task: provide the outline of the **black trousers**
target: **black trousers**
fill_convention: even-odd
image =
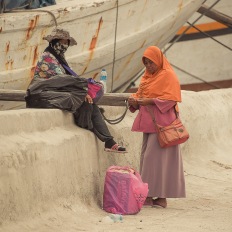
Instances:
[[[109,130],[100,111],[99,107],[95,104],[89,104],[88,102],[84,102],[77,110],[74,114],[74,118],[76,125],[82,128],[87,129],[93,132],[102,142],[106,142],[113,139],[113,136],[111,135]]]

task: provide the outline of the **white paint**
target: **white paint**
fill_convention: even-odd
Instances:
[[[64,1],[59,0],[56,5],[40,9],[36,12],[31,12],[4,14],[0,15],[0,88],[5,89],[27,89],[33,75],[32,69],[36,64],[38,57],[43,51],[48,43],[41,38],[50,33],[54,27],[54,23],[50,14],[39,11],[46,10],[52,12],[55,16],[59,26],[63,27],[68,30],[73,37],[77,40],[78,45],[68,49],[66,58],[74,70],[80,75],[87,77],[91,77],[99,73],[102,67],[106,68],[108,75],[108,90],[115,89],[125,84],[137,74],[143,67],[141,57],[146,47],[152,45],[156,45],[162,47],[174,36],[176,32],[184,23],[200,6],[203,0],[184,0],[180,2],[179,0],[168,0],[164,1],[156,0],[129,0],[119,1],[117,39],[115,54],[115,60],[114,75],[112,75],[114,55],[114,43],[116,20],[116,0],[108,0],[104,1],[100,0],[74,0]],[[97,35],[97,41],[94,49],[90,51],[90,46],[92,39]],[[100,26],[99,34],[96,33]],[[102,24],[99,23],[102,18]]]
[[[175,43],[166,54],[169,61],[176,66],[186,71],[191,74],[200,78],[208,82],[227,80],[230,80],[232,77],[232,68],[231,64],[232,58],[232,52],[218,43],[207,37],[203,39],[192,40],[180,42]],[[231,17],[232,7],[232,0],[223,0],[213,7],[213,9],[218,11]],[[187,74],[175,69],[176,72],[180,80],[181,84],[203,83],[203,82]],[[215,39],[229,47],[232,48],[232,33],[226,35],[216,36]],[[204,16],[194,25],[212,22],[215,21],[205,16]],[[201,15],[197,11],[188,21],[192,23]],[[205,4],[210,7],[215,1],[213,0],[209,0]]]

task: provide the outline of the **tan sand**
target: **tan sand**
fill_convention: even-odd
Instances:
[[[221,231],[232,232],[232,89],[204,91],[198,93],[183,91],[183,102],[180,106],[182,119],[190,133],[190,140],[182,146],[187,192],[187,199],[168,199],[168,208],[164,209],[156,208],[144,208],[136,215],[123,216],[123,223],[109,223],[104,221],[104,217],[109,215],[101,209],[105,170],[111,165],[127,165],[138,169],[141,140],[141,134],[129,132],[134,116],[129,112],[124,121],[110,128],[116,139],[128,147],[129,153],[125,155],[103,153],[103,144],[95,139],[91,133],[74,126],[70,114],[55,110],[25,110],[0,113],[0,208],[0,232],[57,232],[96,231],[100,232],[117,231],[150,231],[173,232],[177,231],[192,232],[216,232]],[[110,117],[121,109],[107,107]]]

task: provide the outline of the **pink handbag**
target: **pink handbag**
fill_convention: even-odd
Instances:
[[[104,88],[102,83],[94,80],[95,79],[89,78],[88,81],[88,92],[87,92],[93,100],[94,103],[98,102],[100,98],[104,95]]]
[[[148,192],[148,184],[142,182],[140,174],[133,169],[129,167],[112,166],[107,169],[105,180],[104,188],[103,203],[103,209],[107,212],[115,214],[120,214],[124,215],[131,214],[135,214],[139,212],[143,205],[147,196]]]

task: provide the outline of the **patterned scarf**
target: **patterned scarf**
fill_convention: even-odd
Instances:
[[[67,50],[69,46],[69,45],[60,44],[59,39],[55,39],[50,42],[48,47],[45,50],[45,52],[48,52],[55,56],[55,57],[63,67],[65,70],[66,74],[72,75],[74,76],[78,76],[70,67],[65,58],[64,54]]]

